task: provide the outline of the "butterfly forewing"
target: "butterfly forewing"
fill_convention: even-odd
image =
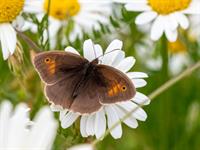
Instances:
[[[63,79],[69,73],[76,71],[81,68],[83,64],[89,62],[81,56],[68,52],[50,51],[52,52],[46,52],[40,53],[36,55],[33,61],[35,67],[43,81],[48,84],[53,84],[58,81]]]

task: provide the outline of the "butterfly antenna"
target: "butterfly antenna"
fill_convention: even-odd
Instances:
[[[115,51],[121,51],[121,49],[114,49],[110,51],[95,58],[98,59],[99,59],[99,58],[104,56]],[[101,60],[100,59],[100,61],[101,61]]]

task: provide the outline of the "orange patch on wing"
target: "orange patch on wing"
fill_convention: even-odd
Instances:
[[[121,93],[121,85],[120,84],[116,84],[114,85],[109,89],[108,94],[110,96],[114,96],[118,94],[120,91]]]
[[[56,69],[56,65],[55,60],[51,60],[48,64],[48,70],[50,74],[54,74]]]

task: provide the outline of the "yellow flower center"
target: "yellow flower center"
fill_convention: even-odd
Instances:
[[[152,8],[152,9],[160,14],[167,14],[177,11],[183,10],[185,9],[190,5],[191,1],[192,0],[148,0],[149,4]]]
[[[186,46],[182,41],[178,39],[177,41],[173,42],[169,42],[168,44],[169,50],[172,54],[181,53],[185,53],[187,51],[187,47]]]
[[[0,23],[6,22],[10,22],[14,20],[15,20],[15,19],[19,14],[22,10],[24,5],[24,0],[0,0]]]
[[[80,5],[78,1],[79,0],[51,0],[50,3],[49,12],[50,16],[51,16],[57,19],[62,20],[66,19],[77,14],[80,10]],[[46,12],[48,12],[49,0],[45,0],[44,4],[44,8]]]

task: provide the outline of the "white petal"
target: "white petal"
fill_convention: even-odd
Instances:
[[[26,138],[28,147],[24,149],[30,149],[30,147],[34,148],[43,149],[51,149],[54,140],[57,132],[56,133],[57,127],[58,125],[56,120],[54,118],[53,114],[49,109],[48,107],[45,107],[39,111],[33,121],[34,123],[33,127],[31,129],[30,136],[28,140]],[[39,137],[38,135],[39,133]]]
[[[3,53],[3,57],[5,61],[9,56],[11,53],[11,56],[14,52],[16,47],[17,38],[16,37],[16,33],[12,26],[8,23],[3,23],[5,24],[0,24],[0,39]]]
[[[122,72],[126,72],[130,70],[133,66],[135,63],[135,59],[132,57],[127,57],[119,63],[116,67],[118,69],[122,71]]]
[[[147,105],[150,103],[150,99],[145,95],[139,92],[136,92],[136,94],[133,99],[134,102],[138,104]]]
[[[118,40],[113,40],[109,45],[106,50],[102,59],[102,63],[108,65],[112,65],[112,63],[115,59],[122,48],[123,44],[122,41]]]
[[[71,147],[68,149],[66,150],[94,150],[94,147],[90,144],[79,144],[81,145],[76,145],[72,147]]]
[[[121,50],[123,45],[122,41],[121,41],[117,39],[115,40],[114,40],[110,43],[105,52],[106,53],[107,53],[114,50]]]
[[[133,85],[134,83],[135,88],[140,88],[146,86],[147,82],[143,79],[132,79]]]
[[[13,27],[14,27],[18,30],[21,31],[22,28],[25,22],[24,23],[24,18],[21,16],[17,16],[16,21],[15,19],[12,23]]]
[[[95,44],[94,48],[95,46],[95,49],[96,57],[103,56],[103,52],[102,48],[99,44]]]
[[[67,109],[64,109],[60,111],[59,120],[61,121],[64,117],[68,111]]]
[[[134,11],[138,12],[145,11],[150,11],[151,9],[152,8],[145,3],[133,3],[135,4],[131,3],[129,3],[125,5],[125,8],[129,11]]]
[[[51,111],[55,112],[59,112],[63,110],[62,106],[58,105],[56,105],[52,103],[50,106]]]
[[[87,135],[92,135],[92,137],[95,133],[94,132],[95,128],[94,130],[95,126],[95,114],[90,114],[92,115],[88,115],[86,127],[86,131]]]
[[[84,115],[81,117],[80,126],[80,130],[81,134],[83,137],[87,137],[88,135],[86,131],[87,124],[87,120],[88,116]]]
[[[151,29],[151,39],[157,41],[162,35],[164,31],[164,22],[162,16],[159,16],[154,22]]]
[[[112,62],[111,66],[116,67],[125,57],[125,52],[123,51],[119,51],[116,56],[112,61]]]
[[[73,124],[79,116],[78,114],[71,112],[69,112],[62,118],[61,123],[62,128],[67,128]]]
[[[120,120],[119,116],[117,114],[116,110],[110,105],[111,106],[106,106],[105,109],[107,115],[108,127],[110,130],[112,126]],[[113,138],[117,139],[121,137],[122,135],[122,128],[120,123],[119,125],[118,125],[112,130],[110,132],[113,137]]]
[[[102,111],[98,111],[96,114],[95,123],[95,134],[97,139],[101,138],[104,134],[106,130],[106,119],[105,115],[104,110],[100,110]]]
[[[66,52],[70,52],[75,54],[80,55],[78,51],[72,47],[70,46],[66,47],[65,50]]]
[[[90,61],[94,60],[96,58],[95,49],[94,45],[91,39],[88,39],[90,40],[86,40],[84,43],[83,48],[83,53],[84,57]]]
[[[175,42],[177,39],[178,34],[177,29],[173,30],[169,29],[166,25],[165,30],[165,34],[167,38],[170,42]]]
[[[138,124],[137,120],[132,116],[129,117],[123,121],[125,124],[131,128],[137,128]],[[120,118],[121,120],[128,112],[121,108],[116,105],[115,108],[116,112],[117,110],[118,115]]]
[[[174,15],[176,18],[176,19],[180,25],[183,29],[187,29],[189,26],[189,21],[187,17],[183,14],[179,13],[175,13]]]
[[[7,131],[9,131],[9,119],[11,114],[12,108],[12,106],[10,102],[6,101],[2,103],[1,102],[0,109],[0,147],[5,147],[7,145],[8,137]]]
[[[134,79],[142,78],[146,78],[149,76],[145,73],[141,72],[129,72],[127,73],[126,73],[129,78]]]
[[[146,24],[150,22],[157,17],[157,13],[152,11],[148,12],[144,12],[137,16],[135,22],[137,25],[142,25]]]
[[[145,121],[147,117],[147,115],[145,111],[141,108],[136,105],[136,104],[131,101],[127,101],[127,102],[118,103],[118,106],[124,109],[129,112],[132,112],[130,111],[135,110],[132,115],[132,116],[141,121]]]
[[[7,146],[10,147],[21,147],[24,143],[24,139],[26,139],[26,133],[25,129],[27,128],[28,118],[29,113],[28,112],[29,109],[28,108],[25,104],[19,104],[15,109],[14,113],[13,111],[13,115],[10,119],[9,124],[9,130],[7,132],[9,138],[8,141]],[[17,135],[17,139],[16,137]]]

